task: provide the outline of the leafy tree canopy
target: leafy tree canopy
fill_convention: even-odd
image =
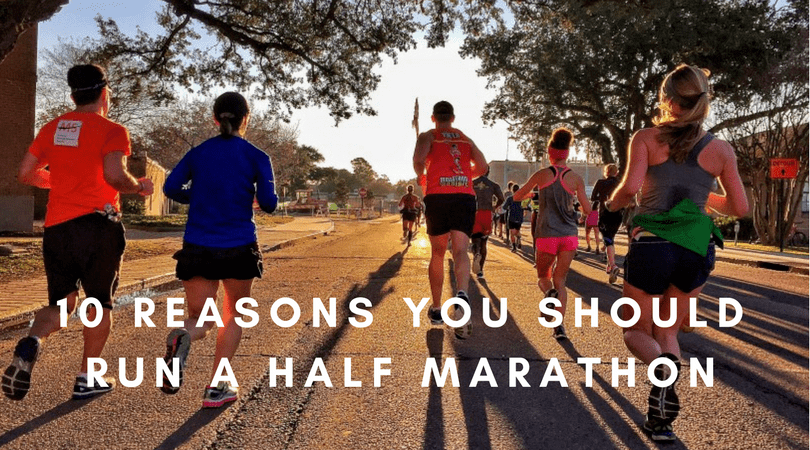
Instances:
[[[483,67],[479,71],[499,93],[485,107],[485,119],[489,121],[504,120],[510,124],[510,131],[522,139],[521,150],[529,160],[543,154],[546,140],[553,128],[560,125],[571,127],[580,136],[599,145],[603,162],[618,160],[624,166],[628,141],[634,131],[652,125],[658,89],[664,75],[678,64],[684,62],[711,69],[715,101],[745,102],[757,93],[769,90],[775,81],[771,68],[796,55],[795,33],[802,25],[795,7],[776,9],[770,0],[669,0],[616,2],[569,0],[513,2],[514,26],[502,26],[477,36],[468,36],[462,54],[481,58]],[[746,120],[735,115],[715,124],[715,131]]]

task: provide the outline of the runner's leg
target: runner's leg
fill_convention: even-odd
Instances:
[[[224,296],[222,312],[222,318],[224,326],[218,330],[217,337],[214,363],[211,377],[213,378],[215,372],[223,358],[232,360],[240,343],[242,333],[242,329],[236,322],[236,318],[242,316],[236,313],[236,305],[237,301],[245,297],[250,297],[253,279],[244,280],[226,279],[221,281],[224,289]]]
[[[434,308],[440,308],[442,303],[442,295],[444,275],[443,271],[445,254],[447,249],[448,240],[450,236],[449,232],[444,234],[435,236],[429,236],[431,247],[431,257],[428,269],[429,280],[432,298],[432,304]]]

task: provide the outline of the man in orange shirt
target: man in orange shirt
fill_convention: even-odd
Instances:
[[[476,198],[472,180],[486,173],[488,166],[485,158],[474,142],[452,126],[455,117],[453,107],[449,102],[441,101],[434,105],[432,119],[436,128],[419,135],[414,153],[413,162],[418,181],[423,186],[426,224],[431,246],[431,259],[428,268],[432,299],[432,303],[427,312],[432,324],[442,324],[441,310],[444,275],[444,257],[449,241],[452,237],[452,251],[457,288],[457,297],[469,303],[467,289],[470,276],[470,264],[467,248],[475,221],[476,209]],[[471,334],[471,319],[465,327],[455,329],[456,337],[462,339]],[[461,319],[461,308],[456,307],[455,320]]]
[[[96,298],[102,307],[88,310],[88,321],[93,322],[100,313],[101,319],[97,326],[84,328],[84,350],[80,371],[75,380],[73,398],[82,399],[111,390],[116,382],[113,377],[105,377],[102,384],[87,379],[87,359],[100,356],[110,332],[113,296],[118,283],[120,265],[125,245],[124,229],[120,221],[119,193],[135,193],[145,196],[151,195],[154,186],[148,178],[135,179],[126,169],[126,158],[131,152],[129,134],[126,128],[107,119],[111,95],[104,70],[97,65],[79,65],[71,68],[67,75],[75,110],[56,118],[41,129],[19,167],[18,178],[20,182],[50,190],[43,240],[43,257],[48,286],[49,304],[37,313],[27,336],[18,342],[10,365],[2,376],[2,392],[12,400],[23,400],[30,387],[32,369],[40,352],[42,340],[60,328],[60,310],[66,308],[68,315],[75,309],[79,286],[84,289],[86,296]]]

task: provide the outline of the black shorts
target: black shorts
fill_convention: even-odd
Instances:
[[[501,214],[499,214],[498,219],[501,224],[505,224],[507,221],[507,214],[505,213]]]
[[[118,286],[121,262],[126,244],[124,227],[121,223],[111,221],[101,214],[91,213],[44,229],[43,242],[43,256],[48,288],[49,305],[55,306],[56,302],[82,287],[86,296],[98,299],[103,308],[112,309],[114,292]]]
[[[436,236],[448,233],[452,230],[461,231],[470,237],[474,226],[477,207],[475,195],[467,194],[432,194],[424,197],[427,234],[431,236]]]
[[[512,221],[508,222],[508,229],[513,230],[511,229],[520,230],[522,226],[522,222],[510,222]]]
[[[176,275],[179,280],[187,281],[197,276],[212,280],[234,279],[241,280],[260,278],[263,272],[262,255],[256,243],[230,248],[221,248],[202,246],[190,243],[184,241],[182,249],[174,254],[173,258],[177,260]]]
[[[714,269],[715,259],[715,244],[710,242],[706,257],[658,237],[643,237],[632,241],[624,262],[624,278],[631,285],[653,295],[661,295],[671,284],[683,292],[689,292],[703,285],[707,280],[710,272]]]
[[[402,220],[405,221],[409,221],[413,222],[417,220],[417,215],[416,211],[410,211],[404,210],[406,211],[402,211]]]
[[[599,214],[598,224],[598,228],[603,237],[603,240],[606,246],[614,245],[614,240],[619,228],[622,223],[623,215],[622,211],[610,212],[606,210],[601,210]]]

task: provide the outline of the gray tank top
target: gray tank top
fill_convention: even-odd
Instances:
[[[555,175],[553,182],[539,190],[539,206],[535,230],[535,237],[559,237],[576,236],[578,232],[576,221],[576,213],[573,207],[574,196],[566,190],[562,183],[562,176],[571,170],[567,167],[551,166],[549,167]]]
[[[648,167],[641,190],[641,196],[636,214],[656,214],[668,211],[685,198],[691,199],[701,211],[704,209],[709,193],[714,189],[715,177],[700,167],[697,160],[700,153],[714,137],[711,133],[707,133],[692,149],[683,163],[677,163],[671,158],[661,164]]]

